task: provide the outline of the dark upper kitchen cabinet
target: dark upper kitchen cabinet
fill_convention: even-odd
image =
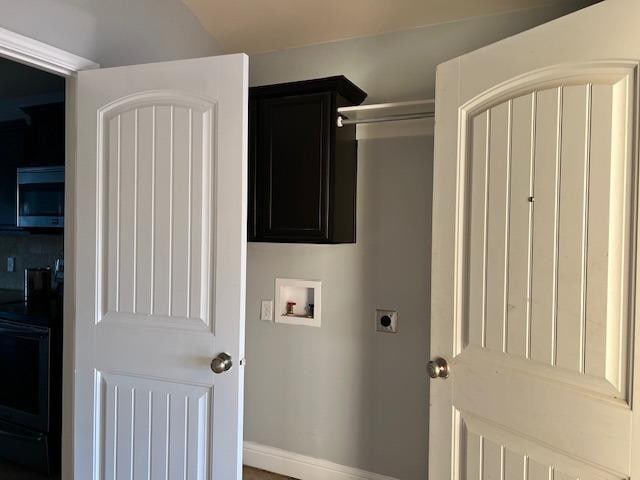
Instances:
[[[16,229],[17,209],[16,193],[17,177],[17,169],[25,158],[26,140],[28,133],[28,126],[24,120],[14,120],[10,121],[0,122],[0,230]]]
[[[45,166],[64,165],[65,158],[64,154],[65,140],[65,106],[63,102],[52,103],[21,108],[30,117],[30,127],[28,133],[24,164],[30,166]]]
[[[367,95],[343,76],[251,88],[249,110],[249,241],[316,243],[355,243],[357,150],[354,125],[337,127],[337,108],[361,104]]]

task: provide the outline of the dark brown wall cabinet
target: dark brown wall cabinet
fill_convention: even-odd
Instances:
[[[361,104],[366,97],[366,93],[342,76],[251,88],[249,110],[250,121],[249,178],[249,240],[267,242],[325,243],[354,243],[356,238],[356,205],[357,145],[354,125],[337,128],[337,108]]]
[[[29,130],[28,124],[23,120],[13,120],[9,121],[0,122],[0,230],[15,230],[17,218],[17,168],[23,165],[26,157],[27,141]]]
[[[21,108],[30,118],[30,127],[28,132],[25,165],[44,166],[65,165],[65,102],[54,103]]]

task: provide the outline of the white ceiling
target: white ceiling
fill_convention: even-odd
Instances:
[[[236,52],[259,53],[376,34],[459,20],[466,18],[500,13],[552,4],[576,3],[576,0],[183,0],[226,53]]]

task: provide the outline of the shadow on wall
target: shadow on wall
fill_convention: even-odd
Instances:
[[[367,237],[361,237],[364,261],[361,281],[365,291],[366,304],[372,308],[386,308],[399,311],[399,328],[396,334],[370,333],[371,343],[363,352],[366,358],[361,386],[363,407],[360,412],[360,445],[371,445],[359,452],[362,465],[371,465],[367,470],[401,479],[423,479],[427,470],[428,402],[428,387],[424,367],[428,357],[429,334],[432,168],[432,155],[424,152],[433,152],[432,137],[418,138],[414,137],[360,141],[362,181],[359,185],[361,230]],[[374,329],[372,312],[365,323],[371,333]]]
[[[354,245],[310,245],[250,244],[248,255],[245,440],[405,480],[422,480],[426,472],[428,389],[424,366],[428,358],[429,326],[431,211],[433,139],[429,137],[406,137],[359,141],[358,185],[358,243]],[[322,325],[320,329],[259,321],[260,300],[274,298],[274,281],[276,277],[322,280],[323,284]],[[375,308],[397,309],[399,313],[399,330],[397,334],[375,333]]]

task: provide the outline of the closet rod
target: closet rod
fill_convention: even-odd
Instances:
[[[409,120],[428,118],[433,118],[436,114],[433,112],[418,112],[416,113],[392,115],[382,117],[365,119],[349,119],[339,115],[337,119],[337,126],[340,127],[348,125],[352,125],[374,123]]]

